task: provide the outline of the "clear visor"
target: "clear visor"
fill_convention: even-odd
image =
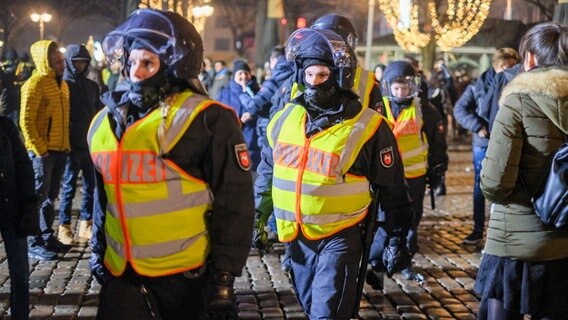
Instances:
[[[170,20],[158,11],[148,10],[141,9],[136,11],[121,25],[107,35],[103,41],[102,45],[102,49],[105,56],[110,63],[121,60],[125,54],[125,50],[129,50],[130,46],[135,43],[141,47],[151,51],[159,56],[162,61],[168,65],[171,65],[183,58],[188,52],[188,46],[182,43],[179,43],[176,31]]]
[[[401,101],[413,98],[417,96],[419,92],[420,88],[420,78],[416,76],[407,76],[405,77],[401,77],[390,80],[385,80],[381,81],[382,89],[382,94],[390,100]]]
[[[356,67],[357,61],[352,51],[341,37],[332,31],[326,30],[318,30],[303,28],[304,29],[299,29],[293,32],[289,38],[286,48],[286,59],[289,61],[295,61],[300,53],[300,48],[307,43],[309,44],[314,43],[321,42],[321,40],[325,40],[332,54],[335,66],[339,68],[344,67]]]

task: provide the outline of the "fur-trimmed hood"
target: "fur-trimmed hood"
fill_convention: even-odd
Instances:
[[[538,106],[554,123],[558,127],[566,133],[568,130],[568,66],[555,66],[551,67],[536,68],[528,72],[523,72],[517,75],[503,90],[499,103],[501,107],[510,95],[526,95],[535,102]]]

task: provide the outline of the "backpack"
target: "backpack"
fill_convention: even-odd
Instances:
[[[550,171],[542,192],[531,198],[536,213],[545,225],[559,229],[566,229],[568,226],[568,141],[565,136],[566,143],[562,144],[558,151],[554,154]]]

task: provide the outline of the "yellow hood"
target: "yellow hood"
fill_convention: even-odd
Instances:
[[[51,75],[55,75],[55,70],[49,66],[48,55],[48,51],[49,47],[53,41],[49,40],[41,40],[32,44],[30,51],[31,51],[31,55],[36,67],[37,72],[42,76]]]

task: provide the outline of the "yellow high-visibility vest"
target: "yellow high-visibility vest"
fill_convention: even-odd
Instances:
[[[306,238],[315,240],[327,237],[356,224],[364,218],[371,200],[370,185],[366,177],[354,175],[347,173],[365,144],[374,134],[384,118],[373,110],[365,108],[355,117],[326,129],[309,138],[305,136],[306,111],[301,105],[290,104],[276,114],[267,128],[269,142],[273,150],[274,165],[272,194],[279,239],[284,243],[295,239],[300,229]]]
[[[410,106],[402,109],[396,120],[394,117],[390,105],[390,101],[383,96],[383,100],[387,119],[393,124],[393,132],[397,141],[398,147],[403,163],[406,178],[415,178],[425,175],[427,171],[428,159],[428,151],[429,145],[425,134],[422,130],[423,124],[423,119],[419,102],[416,98]]]
[[[372,90],[374,86],[374,75],[372,72],[365,70],[360,67],[357,67],[355,76],[355,80],[353,88],[351,89],[354,93],[358,95],[363,108],[368,108],[370,103],[370,95]],[[301,92],[298,83],[294,82],[291,90],[290,101],[291,101],[299,96]]]
[[[109,109],[105,108],[94,117],[89,130],[88,139],[91,155],[96,169],[103,177],[107,201],[104,229],[106,234],[107,246],[104,257],[104,263],[113,275],[118,276],[123,273],[128,261],[138,274],[149,276],[160,276],[177,273],[200,267],[205,263],[210,247],[205,218],[212,203],[212,194],[205,182],[189,175],[183,171],[173,162],[161,156],[168,153],[177,143],[198,114],[209,106],[213,101],[189,92],[184,92],[177,95],[167,110],[158,108],[128,127],[119,142],[114,134],[109,119]]]

